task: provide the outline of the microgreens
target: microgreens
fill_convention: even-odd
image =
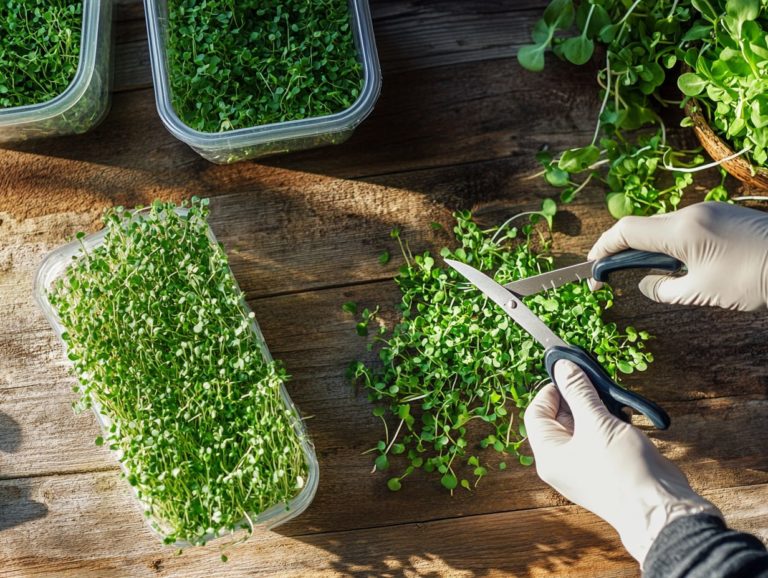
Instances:
[[[75,76],[79,61],[82,23],[82,1],[62,0],[5,0],[0,5],[0,109],[46,102],[64,92]]]
[[[391,234],[398,241],[405,262],[395,280],[402,294],[399,322],[389,330],[374,309],[365,308],[359,313],[358,334],[375,324],[376,328],[367,348],[377,351],[380,363],[352,362],[349,371],[350,379],[364,386],[375,407],[372,414],[383,421],[385,436],[373,447],[375,471],[390,471],[396,462],[399,470],[386,482],[391,491],[400,490],[404,478],[419,468],[438,476],[443,487],[452,491],[460,486],[470,490],[488,472],[489,464],[482,460],[477,446],[512,455],[524,466],[533,463],[523,444],[526,435],[521,416],[539,386],[549,379],[543,364],[543,349],[531,336],[455,271],[439,263],[429,252],[413,255],[397,229]],[[627,326],[623,331],[602,319],[602,310],[612,305],[612,292],[607,286],[592,293],[585,283],[575,283],[525,298],[526,304],[563,339],[592,351],[611,375],[645,370],[653,356],[644,349],[648,334]],[[512,228],[512,219],[500,227],[482,230],[468,212],[455,213],[456,249],[443,248],[439,256],[465,262],[493,276],[501,284],[552,269],[551,243],[532,223]],[[554,207],[550,201],[539,215],[551,218]],[[359,307],[348,303],[342,308],[353,315]],[[500,462],[497,468],[506,469],[507,461]]]
[[[698,151],[676,150],[667,143],[665,126],[658,112],[659,106],[684,103],[665,99],[660,90],[668,74],[681,63],[695,65],[701,41],[709,35],[712,27],[699,17],[707,8],[710,0],[581,0],[575,9],[573,0],[552,0],[532,31],[533,44],[522,47],[518,53],[518,61],[527,69],[537,71],[544,69],[544,52],[550,48],[560,57],[574,64],[584,64],[593,57],[597,43],[605,48],[599,54],[606,64],[598,73],[597,81],[602,90],[601,104],[592,141],[587,145],[565,151],[555,157],[547,152],[538,158],[545,168],[541,173],[551,185],[562,188],[561,201],[569,202],[594,179],[606,184],[606,200],[611,214],[617,218],[630,214],[647,215],[675,210],[686,188],[694,182],[691,173],[707,167]],[[703,89],[702,82],[683,82],[688,86]],[[574,36],[567,34],[575,26],[578,33]],[[723,196],[721,188],[713,195]]]
[[[177,213],[172,203],[155,202],[147,212],[135,217],[118,207],[105,213],[106,235],[101,246],[83,250],[54,285],[48,296],[66,331],[62,336],[80,383],[73,389],[81,395],[75,409],[93,406],[109,421],[108,433],[95,441],[118,451],[128,479],[168,544],[176,541],[203,542],[207,537],[251,523],[251,516],[279,503],[288,503],[300,490],[308,475],[295,416],[282,399],[281,388],[287,376],[280,364],[266,360],[262,342],[253,329],[253,313],[247,313],[223,249],[209,237],[207,200],[192,200],[187,217]]]
[[[357,99],[362,83],[361,66],[358,59],[346,0],[330,0],[289,2],[245,0],[236,3],[229,0],[169,0],[167,52],[173,105],[180,118],[192,128],[207,132],[216,132],[325,115],[345,110]]]
[[[763,166],[768,160],[768,1],[753,0],[702,0],[702,19],[697,22],[700,39],[698,50],[689,54],[685,61],[696,71],[682,74],[678,79],[678,86],[685,95],[696,98],[703,106],[711,127],[754,163]]]

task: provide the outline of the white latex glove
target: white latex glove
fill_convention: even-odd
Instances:
[[[525,423],[529,439],[536,461],[537,472],[542,479],[571,501],[584,507],[603,519],[616,529],[629,553],[642,564],[655,538],[666,525],[678,517],[704,512],[723,517],[717,508],[691,489],[684,474],[669,460],[665,458],[641,431],[609,413],[588,378],[579,367],[568,361],[561,360],[555,364],[554,373],[558,388],[551,384],[542,389],[525,412]]]
[[[604,257],[630,248],[665,253],[684,262],[689,272],[684,276],[650,275],[644,278],[639,285],[641,292],[652,300],[673,304],[718,306],[729,309],[748,310],[765,309],[768,304],[768,214],[755,210],[719,202],[708,202],[693,205],[672,213],[647,217],[624,217],[601,236],[589,253],[590,260]]]

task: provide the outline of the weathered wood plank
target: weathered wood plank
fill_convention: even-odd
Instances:
[[[0,150],[4,170],[0,176],[0,211],[25,217],[37,214],[46,205],[61,211],[132,199],[150,198],[161,193],[213,193],[223,190],[259,190],[259,183],[272,178],[294,179],[302,177],[272,173],[275,168],[349,178],[510,157],[531,168],[534,151],[548,143],[559,149],[587,141],[597,104],[591,78],[575,76],[565,90],[551,84],[544,75],[509,74],[516,63],[506,60],[398,75],[390,82],[373,116],[343,145],[271,159],[263,163],[242,163],[224,168],[209,164],[169,134],[160,123],[152,94],[146,90],[115,95],[113,110],[105,123],[87,135],[16,144],[14,150]],[[57,174],[56,184],[40,175]]]
[[[124,499],[124,494],[109,472],[0,483],[0,500],[11,524],[3,532],[7,545],[0,552],[4,576],[95,576],[117,571],[123,576],[207,576],[278,575],[282,576],[321,575],[512,575],[637,576],[637,565],[625,554],[611,528],[581,508],[572,506],[500,513],[348,532],[332,532],[292,537],[281,529],[274,533],[258,531],[247,543],[228,549],[230,560],[225,566],[219,560],[220,550],[217,544],[186,550],[182,556],[175,556],[172,549],[162,546],[146,527],[138,509]],[[768,485],[724,488],[705,494],[724,511],[732,526],[767,537],[768,519]]]
[[[435,480],[415,475],[399,494],[388,493],[382,476],[370,477],[371,459],[360,454],[380,439],[380,427],[362,393],[356,395],[344,377],[347,361],[364,354],[364,341],[355,334],[353,318],[340,311],[340,304],[350,299],[368,305],[395,302],[398,293],[390,281],[374,283],[255,299],[251,302],[274,355],[284,361],[294,378],[289,387],[292,397],[309,419],[308,426],[318,449],[323,477],[315,508],[299,520],[297,531],[341,529],[440,518],[446,516],[530,508],[561,503],[561,499],[541,484],[530,469],[515,467],[490,475],[475,494],[448,499]],[[725,483],[740,485],[768,482],[768,443],[762,434],[768,422],[768,403],[765,398],[765,371],[757,353],[763,346],[759,338],[765,331],[755,331],[756,316],[704,310],[682,311],[683,321],[679,310],[648,305],[633,291],[626,299],[635,301],[634,306],[616,317],[658,333],[660,342],[653,347],[661,359],[634,382],[636,389],[660,401],[673,415],[674,425],[668,432],[651,434],[660,441],[662,449],[686,471],[697,489],[715,489]],[[4,436],[0,431],[0,445],[17,446],[15,452],[0,456],[0,476],[4,478],[105,469],[115,466],[107,451],[92,444],[97,432],[92,416],[73,417],[69,406],[71,382],[52,334],[29,299],[19,298],[11,319],[16,329],[4,333],[4,375],[0,387],[0,409],[6,421],[17,425]],[[265,272],[252,259],[245,259],[232,264],[244,288]],[[719,382],[708,380],[700,359],[715,359],[730,369]],[[702,326],[720,326],[720,333],[707,344],[696,344]],[[727,349],[730,342],[743,333],[746,347],[732,353]],[[217,231],[224,242],[233,234],[233,228]],[[338,496],[345,496],[345,509],[339,509]],[[247,253],[258,252],[258,242]],[[392,505],[382,510],[381,503]],[[670,336],[669,327],[677,328]]]

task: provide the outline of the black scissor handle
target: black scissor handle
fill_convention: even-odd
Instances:
[[[615,271],[627,269],[635,269],[639,268],[650,269],[659,269],[671,272],[678,272],[684,265],[682,262],[675,258],[665,254],[629,249],[595,261],[592,268],[592,277],[596,280],[602,282],[607,281],[610,274]]]
[[[602,367],[597,360],[584,350],[577,346],[569,345],[567,346],[554,346],[546,350],[544,359],[547,372],[554,382],[554,366],[557,361],[563,359],[573,362],[581,368],[587,375],[597,391],[600,398],[612,414],[628,422],[630,417],[622,410],[627,406],[645,415],[657,429],[664,430],[668,428],[671,420],[667,413],[660,406],[640,395],[618,386]]]

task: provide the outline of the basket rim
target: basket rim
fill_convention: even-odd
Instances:
[[[698,101],[695,97],[691,97],[685,104],[685,113],[694,122],[694,129],[698,132],[701,139],[706,139],[712,143],[717,152],[723,152],[715,157],[709,147],[705,147],[710,155],[715,161],[720,162],[725,158],[735,154],[736,152],[728,142],[727,142],[715,132],[702,112],[702,108]],[[738,167],[745,171],[749,171],[752,175],[764,178],[768,178],[768,168],[755,165],[749,162],[742,157],[738,156],[722,163],[724,165],[730,165]]]

